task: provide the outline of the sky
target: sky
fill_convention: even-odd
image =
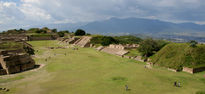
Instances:
[[[0,0],[0,30],[15,28],[21,28],[28,27],[33,25],[46,24],[71,23],[89,22],[105,20],[113,17],[122,18],[134,17],[139,18],[158,19],[158,20],[174,22],[191,22],[201,24],[205,24],[205,0]]]

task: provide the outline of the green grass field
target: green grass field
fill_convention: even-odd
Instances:
[[[0,76],[0,87],[5,87],[11,90],[7,92],[0,91],[0,93],[4,94],[194,94],[198,91],[202,91],[205,90],[205,72],[198,73],[194,75],[182,72],[177,73],[169,71],[163,68],[156,67],[152,69],[148,69],[144,68],[145,63],[139,62],[132,60],[123,58],[105,53],[99,52],[92,48],[79,48],[79,50],[72,50],[72,48],[62,49],[57,49],[51,50],[46,47],[53,46],[59,46],[56,41],[33,41],[29,43],[31,43],[37,51],[35,58],[37,64],[44,64],[45,66],[39,69],[33,71],[29,71],[13,75],[5,76]],[[173,86],[174,81],[180,81],[183,86],[179,88]],[[125,91],[125,85],[128,85],[130,91]],[[45,59],[49,57],[51,57],[46,63]]]

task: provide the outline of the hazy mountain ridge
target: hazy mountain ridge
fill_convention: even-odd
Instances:
[[[153,34],[163,32],[173,33],[176,32],[193,32],[191,33],[198,32],[205,32],[205,25],[200,25],[192,23],[182,23],[178,24],[169,22],[166,22],[158,20],[147,19],[135,18],[128,18],[124,19],[112,18],[111,19],[103,21],[97,22],[87,23],[89,24],[79,27],[86,30],[87,31],[94,33],[100,33],[98,32],[105,33],[103,32],[111,33],[109,32],[116,33],[151,33]]]

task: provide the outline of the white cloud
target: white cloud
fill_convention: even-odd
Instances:
[[[205,4],[205,0],[21,0],[18,2],[12,2],[0,1],[0,22],[5,25],[10,26],[18,24],[23,26],[24,25],[42,24],[57,23],[66,23],[86,22],[107,19],[111,17],[117,17],[121,18],[128,17],[139,17],[157,19],[172,21],[179,22],[188,21],[200,23],[205,23],[205,10],[204,12]]]

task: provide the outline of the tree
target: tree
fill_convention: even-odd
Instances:
[[[104,46],[107,46],[111,44],[116,44],[119,42],[112,37],[106,36],[96,36],[92,38],[91,41],[92,44],[100,44]]]
[[[120,44],[139,44],[142,40],[143,39],[133,36],[118,36],[114,37],[114,38],[119,41]]]
[[[57,29],[52,29],[52,32],[55,33],[57,32]]]
[[[138,49],[142,54],[144,57],[148,57],[151,56],[162,48],[167,44],[169,43],[161,40],[154,40],[150,38],[148,39],[146,39],[141,42],[140,43],[140,47]]]
[[[67,30],[64,30],[59,32],[68,33],[70,32]]]
[[[31,28],[26,32],[33,33],[42,33],[38,30],[41,30],[38,28]]]
[[[81,29],[77,29],[75,33],[75,36],[82,36],[86,34],[86,32],[85,31]]]
[[[190,43],[190,47],[194,47],[192,48],[197,47],[198,42],[194,40],[192,40],[188,43]]]
[[[65,34],[62,32],[60,32],[56,33],[60,36],[58,37],[64,37]]]
[[[104,36],[102,40],[103,40],[101,44],[104,46],[107,46],[114,43],[114,44],[118,43],[113,37],[105,36]]]

